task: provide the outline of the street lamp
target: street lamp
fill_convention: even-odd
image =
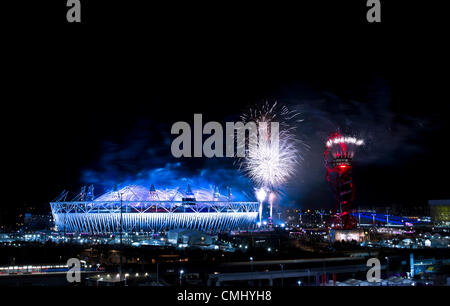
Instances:
[[[253,259],[254,261],[253,257],[251,257],[249,258],[250,262],[250,266],[251,272],[252,274],[254,269],[253,268]],[[253,281],[252,279],[251,285],[253,285]]]
[[[64,235],[63,242],[65,242],[64,239],[66,236],[66,224],[67,208],[67,204],[64,204]]]
[[[117,191],[120,199],[120,224],[119,235],[120,239],[119,254],[119,275],[120,275],[119,279],[121,282],[122,278],[122,234],[123,228],[122,230],[123,224],[123,219],[122,210],[123,202],[122,197],[122,193],[118,191],[117,185],[114,185],[114,191]]]
[[[179,274],[180,272],[180,287],[182,284],[182,275],[184,274],[184,270],[180,270]]]
[[[309,269],[307,270],[308,274],[308,285],[310,285],[310,270]]]
[[[157,284],[159,287],[159,262],[157,262],[156,265],[156,278]]]
[[[280,264],[282,276],[281,281],[281,285],[283,288],[284,284],[284,268],[283,264]]]

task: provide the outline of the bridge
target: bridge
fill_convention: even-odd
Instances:
[[[261,281],[266,281],[266,286],[273,286],[273,279],[299,278],[308,277],[308,284],[311,276],[321,274],[330,274],[351,273],[368,271],[371,268],[363,264],[358,265],[349,265],[330,267],[325,269],[321,268],[302,269],[294,270],[282,270],[272,271],[250,272],[227,273],[211,274],[209,275],[207,283],[208,286],[221,286],[224,282],[243,281],[252,281],[256,280]],[[382,270],[386,268],[386,265],[381,265]]]

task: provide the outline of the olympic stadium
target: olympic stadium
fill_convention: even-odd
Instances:
[[[258,214],[258,202],[232,201],[231,189],[227,188],[227,196],[221,195],[217,187],[212,190],[203,188],[193,189],[189,184],[184,192],[180,188],[162,189],[156,189],[152,184],[149,188],[139,185],[131,185],[108,192],[98,197],[94,198],[94,189],[92,185],[87,188],[83,187],[78,195],[71,200],[67,201],[68,192],[65,191],[50,204],[53,217],[58,230],[66,232],[99,234],[120,232],[121,224],[123,232],[157,232],[175,229],[192,229],[212,233],[251,228],[255,225]]]

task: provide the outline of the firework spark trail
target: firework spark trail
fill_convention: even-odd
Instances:
[[[259,190],[255,190],[255,194],[258,200],[259,204],[259,211],[258,209],[259,217],[259,226],[261,226],[262,218],[262,210],[263,206],[262,205],[267,195],[265,189],[261,187]]]
[[[278,146],[272,144],[271,140],[264,137],[256,144],[249,147],[248,155],[243,163],[245,171],[248,175],[257,185],[269,187],[276,187],[282,185],[295,171],[295,166],[298,162],[298,151],[293,141],[292,136],[280,131],[279,142]]]
[[[242,122],[248,122],[252,121],[258,123],[259,139],[257,143],[247,143],[248,147],[246,157],[241,160],[240,166],[244,171],[257,185],[273,189],[285,183],[294,173],[297,165],[302,159],[298,146],[301,142],[297,140],[294,133],[296,128],[295,123],[303,121],[298,119],[299,113],[290,110],[284,106],[279,106],[276,102],[272,104],[267,102],[259,108],[253,108],[246,114],[241,116]],[[273,142],[270,133],[269,127],[272,122],[279,122],[279,133],[278,142]],[[261,128],[261,122],[267,122],[267,128]]]
[[[273,211],[273,204],[275,200],[276,196],[274,192],[271,192],[269,195],[268,202],[269,200],[270,208],[270,218],[272,221]]]
[[[303,121],[298,118],[299,112],[290,111],[286,106],[279,106],[276,102],[272,104],[266,102],[261,107],[251,109],[248,113],[241,115],[241,121],[245,123],[252,122],[256,122],[259,136],[257,142],[248,141],[242,144],[247,157],[240,159],[240,168],[252,179],[254,183],[260,187],[256,192],[256,196],[260,202],[259,213],[260,222],[258,223],[261,227],[262,205],[266,197],[266,191],[270,192],[268,200],[270,207],[270,222],[272,222],[273,206],[276,196],[276,190],[288,180],[294,173],[299,163],[303,158],[299,149],[302,145],[307,147],[305,144],[296,138],[295,133],[297,123]],[[271,135],[273,127],[271,123],[278,123],[278,135]]]

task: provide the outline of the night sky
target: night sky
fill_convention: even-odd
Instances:
[[[84,24],[77,28],[51,15],[64,9],[52,9],[46,4],[47,14],[43,21],[27,15],[12,21],[8,40],[6,78],[3,82],[3,131],[8,201],[1,209],[7,213],[22,205],[44,207],[64,189],[75,192],[84,184],[94,183],[98,192],[111,188],[114,182],[121,183],[144,177],[151,169],[168,167],[181,162],[179,173],[183,177],[196,176],[207,168],[211,181],[227,179],[244,188],[246,181],[236,169],[233,159],[175,159],[170,154],[170,126],[177,121],[192,122],[194,113],[202,113],[205,121],[231,122],[253,105],[266,101],[276,101],[300,112],[304,120],[297,128],[299,137],[312,147],[304,153],[305,161],[297,168],[297,174],[285,188],[285,204],[300,207],[333,207],[332,195],[324,180],[323,151],[326,136],[337,130],[363,137],[367,144],[356,156],[354,171],[358,205],[424,205],[428,199],[450,198],[448,183],[449,164],[446,160],[448,137],[450,131],[446,64],[438,20],[426,24],[412,23],[401,11],[401,7],[386,6],[383,24],[365,24],[364,6],[347,4],[342,9],[324,2],[329,7],[326,11],[310,4],[294,12],[292,7],[212,7],[207,15],[194,8],[187,14],[184,7],[146,7],[149,16],[142,12],[134,19],[132,8],[126,7],[121,23],[113,20],[120,10],[115,6],[91,5]],[[437,74],[439,70],[446,72],[442,77]],[[99,14],[103,9],[111,15]]]

